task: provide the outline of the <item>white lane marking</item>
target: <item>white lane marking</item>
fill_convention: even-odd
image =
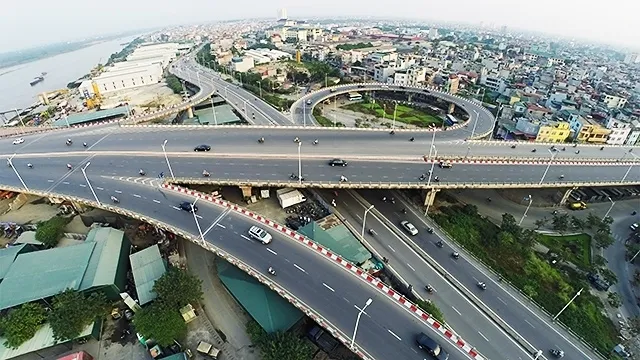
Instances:
[[[172,206],[172,208],[176,209],[174,210],[179,210],[180,212],[181,209],[175,206]]]
[[[392,249],[394,248],[389,245],[386,245],[395,253],[396,252],[395,249]]]
[[[153,202],[156,203],[160,204],[160,201],[159,201],[155,199],[153,199]]]
[[[220,227],[224,229],[226,229],[226,227],[225,226],[218,223],[218,224],[215,225],[219,227]]]
[[[389,329],[388,328],[388,332],[396,338],[397,340],[402,341],[402,339],[397,335]]]
[[[65,181],[63,181],[63,184],[68,185],[69,185],[69,182]]]
[[[306,273],[306,270],[294,263],[294,267],[295,267],[299,270],[304,273]]]
[[[273,250],[269,248],[266,248],[266,250],[277,256],[277,252],[276,252]]]
[[[203,234],[205,235],[225,217],[231,210],[230,208],[227,208],[223,213],[219,215],[209,227],[205,230]]]
[[[242,234],[241,237],[246,240],[250,242],[253,242],[251,239],[246,236],[247,235]]]
[[[195,215],[196,218],[201,219],[202,219],[202,216],[198,215]]]
[[[416,271],[408,262],[407,265],[411,270],[415,272]]]
[[[529,321],[525,319],[524,321],[533,328],[535,328],[535,326],[529,322]]]
[[[79,184],[80,187],[85,187],[88,185],[84,184]]]
[[[451,308],[457,313],[461,316],[463,315],[456,309],[456,308],[452,306]]]
[[[122,194],[122,191],[118,190],[114,190],[115,193]]]
[[[48,182],[52,183],[55,181],[50,179],[46,181],[48,181]]]
[[[488,342],[489,342],[489,339],[480,332],[478,330],[478,334]]]
[[[334,292],[336,291],[325,283],[323,283],[323,286],[330,290],[330,291]]]
[[[93,144],[88,148],[87,149],[86,151],[89,151],[90,150],[104,139],[108,136],[112,134],[110,133],[108,133]]]
[[[97,190],[101,190],[101,191],[105,189],[101,187],[96,187]]]
[[[141,196],[137,194],[132,194],[133,196],[137,198],[141,198]]]
[[[507,305],[507,304],[504,300],[499,297],[497,297],[498,300],[504,304]]]

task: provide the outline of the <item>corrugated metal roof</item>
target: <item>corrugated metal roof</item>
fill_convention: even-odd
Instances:
[[[221,260],[217,262],[218,274],[222,282],[245,309],[261,326],[264,330],[270,333],[278,331],[286,331],[303,317],[303,313],[279,295],[263,285],[254,278],[235,267],[227,262]]]
[[[22,344],[16,349],[4,348],[5,339],[0,336],[0,360],[6,360],[53,346],[57,344],[53,337],[53,331],[47,322],[40,328],[32,338]],[[78,337],[79,338],[90,335],[94,326],[94,322],[85,328]]]
[[[371,253],[353,236],[345,225],[341,224],[337,224],[326,230],[316,222],[311,222],[298,230],[298,232],[304,235],[334,252],[340,255],[346,259],[358,265],[364,263],[367,259],[371,258]]]
[[[120,230],[107,227],[99,227],[91,230],[87,236],[87,240],[91,239],[89,243],[95,242],[96,246],[90,260],[79,290],[85,290],[90,288],[112,284],[114,283],[123,240],[124,233]]]
[[[81,283],[90,258],[96,244],[91,242],[79,245],[33,252],[19,255],[10,268],[0,286],[0,310],[5,309],[31,301],[52,296],[69,288],[78,289]]]
[[[69,125],[73,125],[87,122],[110,118],[127,115],[127,111],[125,106],[122,106],[111,109],[100,110],[92,112],[81,113],[69,115],[66,120],[66,122],[64,118],[56,120],[53,124],[53,126],[60,127],[67,127],[67,121]]]
[[[137,294],[138,294],[139,304],[143,305],[155,299],[157,295],[153,290],[153,286],[156,280],[160,278],[166,271],[166,267],[157,245],[154,245],[143,250],[137,252],[129,256]]]
[[[12,246],[0,249],[0,280],[2,280],[6,274],[16,258],[22,249],[24,249],[26,245],[21,245],[17,246]]]

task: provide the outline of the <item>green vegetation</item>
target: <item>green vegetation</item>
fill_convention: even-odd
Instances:
[[[540,239],[538,234],[531,230],[524,230],[520,228],[512,215],[504,213],[502,225],[498,227],[485,218],[478,215],[476,206],[471,205],[459,206],[442,206],[439,213],[433,216],[436,222],[463,246],[509,281],[550,313],[555,314],[561,310],[580,288],[588,289],[589,285],[584,277],[569,268],[556,269],[549,262],[532,251],[533,244]],[[618,343],[616,330],[612,322],[603,314],[604,308],[601,301],[587,291],[583,291],[582,295],[576,298],[572,304],[558,317],[561,321],[601,352],[607,354]]]
[[[111,54],[106,64],[107,66],[112,64],[118,62],[126,60],[126,57],[132,53],[139,45],[145,42],[144,38],[138,37],[125,46],[121,51]]]
[[[182,94],[183,90],[183,87],[181,82],[176,76],[172,74],[168,74],[166,77],[166,82],[168,87],[176,94]]]
[[[56,216],[48,220],[41,222],[38,224],[35,236],[35,239],[43,243],[47,247],[51,248],[56,246],[63,234],[64,229],[71,220],[72,219],[59,216]]]
[[[310,360],[313,356],[313,347],[303,339],[299,338],[290,332],[279,332],[268,334],[264,331],[257,322],[251,320],[247,325],[247,332],[253,343],[261,349],[262,360]]]
[[[313,115],[316,120],[320,125],[320,126],[327,127],[334,127],[334,125],[333,121],[323,116],[321,110],[318,108],[314,108],[313,111]],[[336,121],[335,126],[336,127],[346,127],[343,123]]]
[[[347,51],[357,49],[368,48],[373,47],[372,43],[368,42],[368,43],[347,44],[336,45],[336,49],[339,50],[345,50]]]
[[[435,124],[437,126],[442,124],[442,120],[439,118],[429,114],[422,110],[403,105],[398,105],[396,112],[396,121],[420,127],[428,127]],[[343,106],[343,108],[349,110],[375,116],[379,118],[383,118],[383,114],[386,112],[385,118],[392,119],[393,117],[395,105],[391,104],[384,106],[378,102],[372,103],[362,103],[354,103]]]
[[[46,319],[46,313],[44,308],[38,303],[26,303],[17,308],[10,310],[6,316],[0,318],[0,332],[6,340],[4,344],[5,347],[16,349],[23,343],[33,337]]]
[[[562,258],[574,264],[585,271],[589,271],[592,265],[591,262],[591,237],[586,234],[577,234],[573,235],[540,235],[537,240]]]
[[[77,338],[85,328],[98,318],[104,317],[108,314],[109,308],[105,295],[101,292],[97,292],[86,295],[78,291],[72,289],[68,289],[61,293],[54,296],[52,302],[52,309],[49,314],[48,321],[52,329],[54,338],[58,341],[64,341]]]
[[[197,302],[201,300],[203,295],[201,287],[202,281],[195,276],[183,269],[172,267],[160,278],[154,284],[153,289],[160,300],[171,308],[178,309],[188,304]]]
[[[137,312],[133,320],[136,330],[147,337],[156,340],[162,346],[167,346],[172,344],[175,339],[184,339],[187,332],[187,326],[178,309],[169,307],[161,301],[157,301]]]
[[[416,303],[421,309],[429,314],[441,323],[445,324],[445,319],[443,314],[439,308],[432,302],[431,301],[427,301],[417,300]]]
[[[140,312],[136,313],[134,320],[134,324],[138,332],[149,338],[153,338],[161,345],[166,346],[171,344],[174,339],[182,339],[186,336],[187,328],[185,323],[179,311],[185,305],[198,302],[202,297],[201,281],[196,277],[185,270],[178,268],[171,267],[164,275],[155,282],[153,289],[158,296],[152,305],[146,307]]]

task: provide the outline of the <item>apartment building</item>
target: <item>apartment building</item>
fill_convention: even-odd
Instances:
[[[603,127],[598,123],[592,119],[585,118],[581,116],[577,116],[570,121],[570,127],[574,136],[574,140],[580,143],[601,144],[605,144],[611,131]]]
[[[623,120],[616,119],[615,117],[609,117],[606,124],[606,128],[611,131],[606,142],[607,144],[614,145],[623,145],[627,140],[632,130],[632,126],[630,122]]]
[[[604,93],[602,97],[601,96],[601,101],[609,108],[622,108],[626,105],[627,101],[627,99],[622,97],[608,94]]]
[[[426,78],[426,68],[416,65],[415,65],[403,70],[396,70],[393,74],[393,83],[397,85],[415,86],[420,85],[425,82]]]
[[[561,143],[566,141],[569,137],[571,133],[569,123],[565,122],[551,122],[540,126],[538,133],[535,140],[537,142],[542,142]]]
[[[385,83],[389,82],[389,78],[393,79],[392,77],[396,71],[395,67],[389,64],[376,64],[374,67],[374,81],[379,82]]]

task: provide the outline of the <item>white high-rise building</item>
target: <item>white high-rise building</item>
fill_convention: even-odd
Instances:
[[[624,63],[629,64],[635,63],[638,62],[639,57],[637,53],[630,53],[625,56]]]
[[[287,12],[286,8],[280,8],[282,9],[278,9],[278,20],[286,20],[288,19]]]
[[[438,37],[438,29],[436,28],[430,28],[429,31],[429,39],[432,40],[437,39]]]

